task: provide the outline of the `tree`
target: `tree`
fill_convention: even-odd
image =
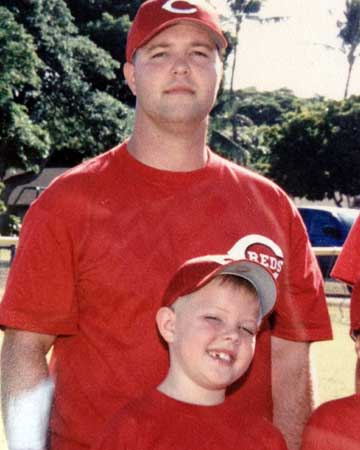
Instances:
[[[6,203],[11,192],[17,185],[29,182],[47,165],[72,166],[113,146],[128,135],[131,115],[128,107],[112,95],[114,91],[112,84],[117,78],[120,65],[108,52],[95,44],[87,35],[81,34],[67,5],[64,0],[1,0],[0,16],[0,117],[2,126],[0,132],[0,181],[4,185],[0,194],[1,202]]]
[[[236,91],[233,96],[227,91],[223,91],[212,113],[210,146],[228,158],[265,174],[269,167],[269,154],[270,150],[265,138],[268,127],[282,122],[285,115],[292,111],[296,111],[305,103],[310,104],[309,100],[302,100],[294,96],[290,90],[282,89],[271,92],[259,92],[253,88]]]
[[[357,56],[356,52],[360,42],[360,0],[346,0],[346,9],[344,13],[346,21],[342,22],[339,22],[340,30],[339,35],[343,42],[343,47],[347,57],[348,65],[348,71],[345,88],[344,96],[345,100],[348,96],[349,88],[352,72]]]
[[[332,186],[334,193],[334,199],[337,205],[341,205],[346,197],[348,206],[353,206],[354,197],[360,194],[360,160],[359,156],[360,142],[360,96],[357,97],[353,96],[341,102],[330,102],[325,117],[331,134],[326,142],[326,156],[330,173]]]
[[[112,57],[116,61],[122,65],[125,61],[125,51],[127,35],[131,23],[139,7],[143,0],[134,0],[130,1],[118,0],[100,0],[95,2],[90,0],[65,0],[73,15],[76,25],[79,29],[81,34],[87,36],[101,48],[107,51]],[[132,106],[134,105],[134,99],[125,82],[120,65],[115,70],[116,77],[112,80],[106,82],[106,91],[114,97],[126,104]]]
[[[234,80],[235,70],[237,62],[237,52],[239,37],[243,20],[251,14],[258,13],[261,7],[262,0],[228,0],[227,2],[232,12],[235,23],[235,32],[232,41],[233,64],[232,64],[230,84],[230,93],[232,94],[234,90]]]
[[[40,0],[26,2],[14,0],[10,2],[2,1],[9,7],[1,8],[13,17],[13,24],[24,31],[33,44],[32,56],[37,63],[30,71],[24,64],[23,79],[23,91],[18,95],[12,109],[18,114],[22,111],[28,111],[28,131],[31,124],[37,132],[38,140],[46,137],[46,151],[39,152],[43,148],[37,141],[33,146],[39,154],[39,158],[29,154],[26,166],[16,165],[18,169],[29,170],[28,177],[33,177],[36,169],[40,169],[49,163],[73,165],[114,145],[126,136],[129,124],[128,108],[107,92],[107,83],[116,78],[115,70],[120,66],[106,51],[100,48],[86,36],[80,34],[69,9],[63,0]],[[24,182],[24,174],[7,178],[3,199],[18,181]],[[13,48],[20,39],[16,36],[8,33],[9,48]],[[18,143],[11,149],[19,158],[23,152]],[[35,140],[26,135],[26,141],[30,143]],[[12,70],[9,61],[6,62],[8,72]],[[6,162],[2,175],[10,166]]]
[[[360,180],[358,175],[360,170],[360,159],[358,155],[358,151],[360,144],[360,97],[352,97],[346,101],[340,102],[331,101],[319,103],[310,107],[304,106],[299,113],[290,113],[282,124],[271,127],[267,134],[267,141],[270,148],[270,165],[269,176],[281,185],[289,194],[313,200],[332,199],[338,206],[342,205],[344,198],[351,198],[360,192]]]
[[[41,80],[37,73],[43,65],[36,53],[36,48],[33,39],[22,26],[17,23],[13,14],[4,7],[0,7],[0,119],[1,123],[0,134],[0,181],[4,179],[8,169],[36,170],[38,163],[49,155],[50,143],[49,133],[33,120],[29,112],[29,105],[35,101],[40,95]]]

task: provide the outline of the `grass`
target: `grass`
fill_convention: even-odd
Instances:
[[[349,336],[349,309],[347,305],[341,303],[339,304],[329,304],[329,311],[333,329],[334,339],[331,341],[325,341],[312,344],[312,357],[316,367],[318,383],[318,402],[322,403],[329,400],[353,394],[355,385],[354,378],[356,362],[356,357],[354,343]]]
[[[343,303],[329,304],[329,311],[332,323],[334,336],[334,340],[330,341],[320,342],[312,344],[311,351],[311,356],[316,368],[316,374],[318,382],[317,405],[329,400],[344,396],[351,395],[354,391],[354,378],[356,359],[353,342],[349,336],[349,309],[345,301]],[[7,450],[1,420],[0,422],[0,450]],[[0,284],[0,299],[3,293],[3,288]],[[2,333],[0,336],[0,346],[2,341]]]

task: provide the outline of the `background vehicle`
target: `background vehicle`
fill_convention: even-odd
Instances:
[[[298,209],[303,219],[309,235],[310,242],[313,247],[342,247],[352,225],[360,212],[358,209],[344,208],[328,206],[299,206]],[[317,257],[322,273],[326,283],[325,287],[328,294],[339,295],[348,295],[349,291],[347,288],[341,289],[338,285],[334,286],[335,280],[333,283],[330,279],[330,273],[338,255],[317,255]]]
[[[298,208],[306,226],[312,246],[317,247],[338,246],[342,246],[353,223],[359,214],[359,210],[355,209],[326,206],[300,206]]]

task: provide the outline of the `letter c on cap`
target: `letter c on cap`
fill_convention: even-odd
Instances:
[[[172,5],[178,1],[179,0],[169,0],[161,7],[164,9],[170,12],[177,14],[192,14],[197,12],[197,8],[191,8],[191,7],[187,9],[183,8],[177,8]],[[190,0],[183,3],[189,3],[189,7],[191,5],[195,6],[199,2],[195,0],[192,1]]]

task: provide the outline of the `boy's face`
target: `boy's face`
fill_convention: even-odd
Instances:
[[[216,278],[207,285],[185,298],[179,299],[173,306],[175,312],[172,333],[163,337],[169,342],[171,366],[169,374],[172,378],[173,386],[177,386],[180,392],[193,392],[201,400],[208,395],[213,397],[217,395],[224,396],[226,387],[230,385],[244,374],[248,368],[252,360],[255,348],[255,338],[258,328],[260,312],[259,302],[255,293],[245,286],[234,286],[228,283],[221,283],[220,278]]]

